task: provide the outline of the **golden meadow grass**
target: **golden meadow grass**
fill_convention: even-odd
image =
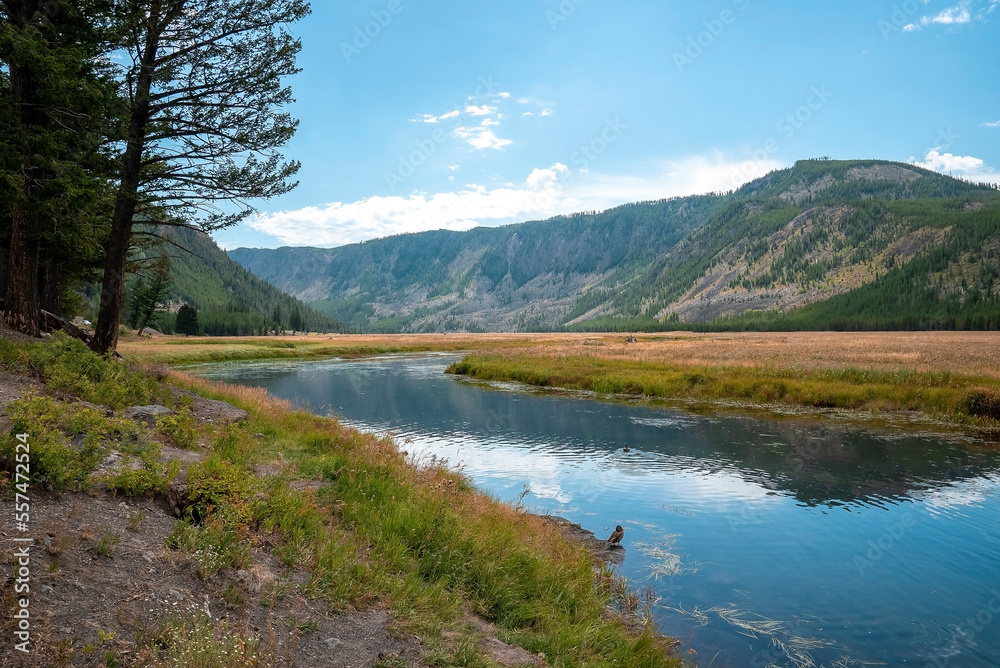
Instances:
[[[682,335],[640,337],[636,343],[625,343],[623,337],[592,337],[556,344],[493,349],[468,355],[450,371],[484,380],[514,381],[534,385],[680,400],[741,402],[758,405],[778,404],[798,407],[837,408],[882,412],[919,411],[936,418],[944,418],[995,430],[1000,424],[1000,342],[996,333],[911,333],[843,334],[837,333]]]

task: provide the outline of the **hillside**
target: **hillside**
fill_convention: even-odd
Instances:
[[[388,238],[332,249],[294,248],[233,250],[230,256],[258,276],[352,326],[371,331],[450,331],[457,330],[520,331],[561,326],[587,288],[606,279],[633,275],[707,221],[728,199],[721,196],[701,196],[627,205],[599,213],[582,214],[498,228],[479,228],[466,232],[436,231]]]
[[[171,228],[167,234],[176,246],[167,246],[166,251],[170,257],[170,274],[172,281],[170,300],[174,303],[186,302],[198,309],[200,324],[208,335],[240,335],[262,333],[277,329],[288,329],[292,314],[299,312],[305,331],[345,331],[342,323],[318,312],[251,273],[235,262],[206,235],[184,228]],[[159,317],[158,326],[172,332],[173,314],[164,314]],[[280,324],[275,316],[280,316]]]
[[[715,324],[722,327],[837,328],[994,328],[999,326],[1000,195],[994,187],[968,183],[910,165],[893,162],[812,160],[767,175],[732,193],[632,204],[606,211],[468,232],[433,232],[395,237],[329,250],[301,248],[231,251],[232,258],[266,280],[358,328],[379,331],[488,330],[662,328]]]
[[[1000,198],[995,188],[968,183],[908,165],[875,161],[806,161],[746,185],[736,193],[731,203],[682,243],[662,255],[631,283],[607,281],[594,290],[597,305],[575,322],[605,316],[702,323],[761,312],[795,321],[797,327],[861,327],[874,320],[910,321],[910,326],[955,327],[954,318],[983,306],[984,300],[998,307],[996,251],[1000,250]],[[935,315],[920,324],[918,314]],[[837,297],[824,308],[818,305]]]

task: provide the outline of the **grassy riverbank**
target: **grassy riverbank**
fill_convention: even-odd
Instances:
[[[440,468],[417,468],[388,440],[346,428],[335,421],[302,413],[258,390],[215,384],[174,372],[165,384],[93,355],[77,342],[58,337],[51,344],[21,344],[0,340],[0,361],[7,373],[22,374],[45,386],[9,403],[4,410],[0,461],[3,471],[14,472],[16,433],[30,433],[32,490],[51,484],[56,492],[81,493],[78,505],[107,489],[121,498],[180,495],[186,519],[177,522],[166,544],[223,601],[239,600],[226,621],[194,615],[132,620],[117,616],[122,628],[101,628],[97,645],[48,647],[48,658],[102,650],[111,666],[188,666],[182,646],[197,628],[204,638],[236,637],[244,654],[226,654],[231,644],[202,642],[207,655],[198,666],[282,665],[268,639],[233,621],[252,592],[242,591],[236,572],[253,572],[255,553],[275,554],[287,572],[305,574],[282,584],[334,611],[346,614],[368,609],[388,610],[392,634],[420,638],[425,666],[492,666],[468,621],[473,614],[496,626],[502,640],[520,646],[554,666],[680,666],[681,660],[667,652],[668,642],[649,630],[631,630],[621,617],[606,614],[609,605],[628,615],[642,612],[641,602],[620,579],[604,569],[595,573],[590,555],[542,520],[481,494],[459,475]],[[160,401],[178,412],[148,432],[129,420],[106,416],[102,406],[114,409]],[[224,400],[249,412],[248,418],[232,424],[194,420],[191,411],[192,395]],[[89,549],[110,559],[116,542],[108,532]],[[191,453],[180,480],[180,461],[163,455],[166,451]],[[0,489],[5,500],[13,496],[13,480],[5,475]],[[317,623],[308,619],[291,632],[306,633]],[[376,666],[405,665],[388,656]],[[118,452],[118,465],[106,468],[112,451]],[[14,599],[4,590],[5,609]],[[58,571],[58,552],[49,557]]]
[[[920,412],[932,418],[993,431],[1000,429],[1000,381],[991,377],[957,375],[948,371],[920,372],[903,369],[893,371],[854,367],[838,368],[778,368],[770,366],[731,366],[687,365],[580,355],[555,357],[535,351],[504,351],[487,354],[471,354],[447,370],[452,373],[489,381],[512,381],[537,386],[677,400],[708,402],[738,402],[755,406],[780,406],[814,408],[834,408],[888,414]]]
[[[506,334],[484,335],[467,334],[393,335],[311,335],[268,337],[204,337],[158,336],[151,339],[134,337],[121,343],[118,350],[126,357],[145,364],[165,363],[175,365],[236,361],[295,359],[313,359],[367,356],[400,353],[445,352],[476,350],[483,347],[496,348],[518,347],[542,344],[555,344],[565,340],[573,335]]]

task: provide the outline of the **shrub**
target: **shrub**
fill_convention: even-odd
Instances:
[[[970,416],[990,418],[996,420],[1000,420],[1000,393],[986,389],[975,389],[967,394],[963,401],[962,408]]]
[[[198,438],[195,428],[195,420],[188,407],[183,407],[177,414],[157,416],[156,421],[157,431],[168,437],[176,447],[183,449],[198,449]]]

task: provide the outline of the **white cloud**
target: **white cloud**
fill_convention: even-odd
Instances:
[[[959,177],[974,182],[983,182],[1000,183],[1000,174],[990,167],[981,159],[971,156],[961,156],[948,153],[942,153],[936,149],[928,152],[922,162],[911,157],[909,163],[926,169]]]
[[[732,189],[735,174],[745,182],[782,166],[778,162],[742,163],[718,153],[662,162],[644,171],[654,176],[606,175],[594,173],[574,173],[563,163],[533,170],[522,183],[491,188],[472,183],[457,192],[415,193],[409,196],[372,197],[349,203],[338,202],[295,210],[261,214],[248,221],[250,227],[289,245],[336,246],[397,234],[439,229],[463,230],[482,225],[494,225],[538,219],[585,210],[601,210],[624,203]]]
[[[513,144],[513,140],[498,137],[494,132],[487,127],[481,126],[476,127],[460,127],[455,129],[454,134],[457,138],[461,139],[474,148],[482,150],[489,149],[499,150]]]
[[[932,17],[925,17],[921,20],[926,24],[931,23],[944,25],[961,24],[971,23],[971,15],[968,9],[968,4],[964,3],[958,6],[947,9]]]
[[[415,122],[432,123],[437,123],[443,120],[460,117],[460,113],[457,109],[439,116],[436,116],[432,114],[423,114],[411,121]]]
[[[478,107],[474,105],[468,105],[463,112],[471,116],[486,116],[494,114],[498,109],[485,104]]]
[[[547,190],[555,187],[561,175],[568,173],[568,167],[561,163],[555,163],[552,167],[545,169],[540,169],[536,168],[528,177],[526,181],[528,187],[534,190]]]
[[[903,30],[907,32],[917,31],[923,28],[935,25],[952,26],[968,24],[974,21],[985,21],[986,17],[1000,6],[1000,0],[989,0],[987,4],[979,0],[965,0],[954,6],[946,9],[936,14],[924,16],[917,21],[904,26]]]
[[[995,121],[997,122],[987,122],[983,123],[984,128],[985,127],[992,128],[1000,128],[1000,121]],[[1000,0],[996,1],[1000,2]]]
[[[508,92],[500,92],[499,94],[498,92],[498,97],[502,99],[509,99],[512,95]]]

